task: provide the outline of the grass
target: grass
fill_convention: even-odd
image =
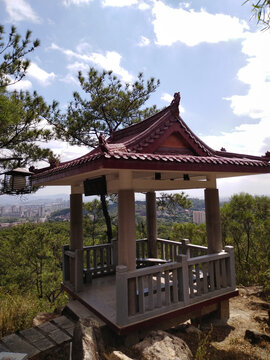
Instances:
[[[15,332],[26,328],[31,327],[33,319],[42,307],[39,300],[29,294],[23,295],[12,295],[6,294],[5,297],[0,298],[0,337],[2,337]]]

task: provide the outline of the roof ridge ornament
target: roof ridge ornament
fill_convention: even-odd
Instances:
[[[174,92],[174,99],[172,100],[170,105],[174,105],[179,106],[181,97],[180,92],[176,92],[175,94]]]
[[[179,106],[181,98],[180,92],[176,92],[175,94],[174,92],[174,97],[172,101],[171,102],[170,106],[174,107],[174,111],[178,112],[177,113],[178,116],[179,114]]]
[[[108,144],[103,133],[100,133],[99,137],[98,138],[99,142],[99,146],[102,152],[108,153],[109,152],[108,149]]]

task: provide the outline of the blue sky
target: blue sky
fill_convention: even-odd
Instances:
[[[190,128],[210,146],[217,150],[224,146],[227,151],[259,155],[263,155],[270,147],[270,31],[261,31],[252,17],[250,4],[242,5],[243,0],[201,0],[187,1],[165,0],[0,0],[0,22],[7,30],[13,23],[22,35],[28,29],[32,30],[34,38],[39,38],[42,44],[30,57],[32,64],[25,79],[15,86],[30,91],[36,90],[50,103],[55,98],[63,109],[72,98],[72,93],[79,90],[77,75],[78,70],[86,72],[90,65],[100,69],[112,70],[125,82],[133,81],[141,70],[147,78],[154,77],[160,79],[161,85],[148,102],[162,108],[169,103],[174,92],[181,91],[181,115]],[[228,196],[243,191],[255,194],[270,194],[270,175],[259,176],[222,180],[218,181],[221,196]],[[71,159],[87,152],[88,149],[68,146],[57,142],[51,142],[50,147],[61,156],[61,160]]]

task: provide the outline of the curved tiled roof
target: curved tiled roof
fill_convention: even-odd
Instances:
[[[221,171],[236,172],[261,173],[270,172],[269,156],[262,157],[239,154],[229,153],[225,151],[215,151],[208,146],[193,133],[180,116],[178,110],[178,103],[172,102],[172,104],[149,118],[141,122],[115,132],[112,136],[106,140],[102,137],[100,140],[100,145],[89,153],[74,160],[62,163],[55,167],[48,167],[36,171],[33,177],[34,182],[46,178],[47,180],[57,174],[68,175],[74,169],[85,169],[87,166],[87,171],[91,171],[91,167],[98,162],[102,163],[100,166],[104,168],[117,167],[129,168],[128,167],[142,169],[147,166],[165,169],[173,163],[178,171],[185,171],[187,168],[195,170],[197,165],[202,172],[219,171],[222,167]],[[159,152],[159,147],[165,139],[173,133],[177,133],[184,143],[192,150],[192,154],[185,154],[176,148],[173,154],[169,153]]]

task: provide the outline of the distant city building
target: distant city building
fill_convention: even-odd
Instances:
[[[205,223],[205,211],[193,211],[193,223],[198,224],[198,225],[204,223]]]

